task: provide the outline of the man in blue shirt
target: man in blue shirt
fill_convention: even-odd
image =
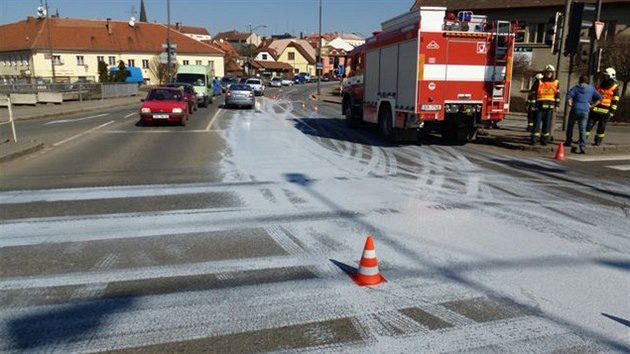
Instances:
[[[579,132],[579,154],[585,154],[586,144],[586,127],[588,120],[590,109],[596,106],[601,102],[602,96],[594,87],[589,84],[589,77],[585,75],[580,76],[578,84],[571,88],[567,94],[568,105],[571,107],[564,146],[571,147],[574,125],[577,120]]]

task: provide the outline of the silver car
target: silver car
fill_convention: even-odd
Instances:
[[[247,84],[233,83],[228,86],[225,96],[225,107],[239,106],[237,107],[245,106],[249,108],[253,108],[255,104],[255,95],[252,87]]]

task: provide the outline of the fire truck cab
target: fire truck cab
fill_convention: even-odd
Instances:
[[[362,122],[375,124],[383,138],[393,139],[405,131],[426,133],[437,129],[446,139],[469,140],[474,138],[479,127],[487,127],[504,118],[509,109],[510,86],[515,37],[515,24],[508,21],[488,22],[485,16],[476,15],[469,11],[462,11],[455,15],[447,12],[445,7],[421,7],[419,11],[410,12],[381,23],[382,31],[367,39],[365,44],[348,53],[346,64],[347,77],[343,83],[342,113],[349,127],[358,127]]]

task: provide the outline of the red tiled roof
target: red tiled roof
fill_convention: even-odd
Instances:
[[[171,25],[171,28],[177,30],[182,33],[189,34],[205,35],[209,36],[211,34],[205,29],[207,28],[182,25],[180,24],[177,28],[177,24],[175,25]]]
[[[48,49],[52,46],[56,50],[112,52],[140,52],[157,53],[163,51],[162,44],[166,42],[168,28],[164,25],[155,23],[137,22],[133,28],[127,22],[119,21],[93,20],[53,18],[47,19],[38,19],[30,17],[25,20],[15,23],[0,26],[0,52],[27,50],[35,50]],[[206,54],[225,55],[223,51],[213,46],[195,40],[175,30],[170,30],[171,42],[177,44],[177,52],[189,54]],[[50,27],[52,44],[48,42],[48,31]],[[50,26],[46,22],[50,20]]]
[[[294,68],[290,64],[282,62],[264,61],[252,61],[252,67],[255,68],[259,69],[280,70],[291,70]]]
[[[215,40],[211,43],[216,46],[226,53],[226,55],[233,57],[237,57],[240,56],[239,52],[232,46],[230,42],[227,41]]]
[[[297,49],[300,54],[307,60],[309,64],[315,64],[315,58],[309,54],[306,50],[300,43],[296,42],[292,42],[287,45],[287,49],[289,47],[293,47]]]
[[[243,41],[244,43],[251,34],[252,33],[246,33],[233,30],[234,31],[221,32],[217,33],[214,37],[216,39],[223,39],[227,41],[234,42]]]

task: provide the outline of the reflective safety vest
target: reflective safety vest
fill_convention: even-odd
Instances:
[[[555,101],[556,94],[558,93],[558,80],[550,81],[544,81],[540,80],[538,84],[538,88],[536,97],[536,101]]]
[[[601,94],[602,98],[601,102],[597,106],[593,108],[593,112],[603,114],[607,114],[611,107],[613,100],[616,101],[619,99],[615,95],[616,90],[618,86],[615,82],[611,87],[607,89],[601,88],[597,88],[597,91]],[[615,106],[612,111],[616,110]]]

